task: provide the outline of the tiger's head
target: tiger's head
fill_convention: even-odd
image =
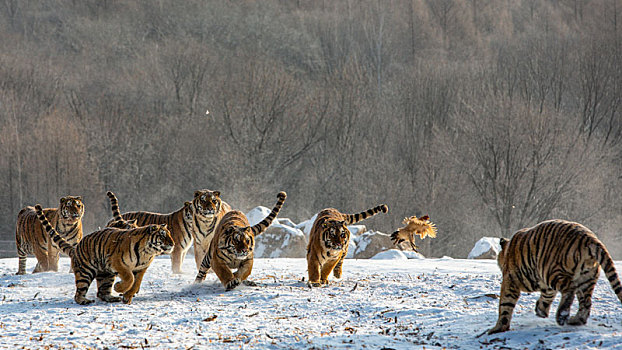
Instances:
[[[321,229],[322,231],[321,236],[325,247],[330,250],[343,250],[349,240],[350,236],[350,232],[346,225],[346,222],[342,220],[336,220],[330,219],[321,223]]]
[[[498,265],[501,271],[503,271],[506,262],[507,250],[506,248],[509,242],[509,240],[505,238],[501,237],[503,238],[500,238],[500,243],[501,249],[498,254],[497,259]]]
[[[81,196],[65,196],[60,199],[60,203],[59,208],[60,218],[64,221],[73,224],[81,220],[84,214],[84,207]]]
[[[239,260],[243,260],[249,257],[253,252],[255,244],[255,240],[250,226],[241,227],[237,226],[229,227],[225,233],[226,237],[225,242],[225,246],[219,248],[222,248],[235,258]]]
[[[122,229],[129,229],[138,228],[137,222],[136,218],[131,220],[115,220],[108,223],[107,227],[117,228]]]
[[[153,224],[146,227],[147,231],[147,239],[145,243],[145,247],[147,251],[154,252],[158,254],[170,254],[172,251],[174,246],[174,242],[168,229],[166,224],[161,225],[157,225]]]
[[[194,192],[194,198],[192,202],[194,209],[194,213],[203,217],[207,219],[211,219],[219,212],[221,208],[222,202],[219,191],[214,191],[203,189],[205,190],[199,190]]]

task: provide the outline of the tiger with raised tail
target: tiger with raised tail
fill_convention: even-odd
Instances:
[[[528,292],[540,291],[540,297],[536,303],[535,312],[538,317],[548,317],[550,307],[557,293],[561,291],[561,298],[556,314],[556,322],[560,325],[585,325],[590,314],[592,295],[599,276],[599,267],[601,267],[618,299],[622,302],[622,287],[611,257],[603,243],[587,228],[579,223],[562,220],[548,220],[540,223],[533,227],[520,230],[509,241],[501,237],[500,241],[502,249],[498,256],[498,263],[503,278],[501,286],[498,322],[487,334],[508,331],[514,308],[522,290]],[[579,308],[575,315],[570,318],[570,309],[576,294],[579,304]]]
[[[37,264],[32,273],[47,271],[58,271],[58,263],[60,251],[54,242],[49,239],[43,227],[37,218],[35,208],[31,206],[27,206],[20,211],[17,218],[16,229],[16,245],[18,257],[18,270],[17,274],[21,275],[26,273],[26,263],[28,254],[34,254],[37,259]],[[82,220],[85,208],[81,196],[65,196],[60,199],[60,204],[58,208],[49,208],[43,209],[44,214],[61,237],[66,240],[68,244],[75,245],[81,240],[83,235]]]
[[[227,291],[234,289],[241,283],[248,285],[256,285],[252,282],[246,280],[251,273],[254,259],[255,238],[266,230],[277,216],[287,196],[285,192],[279,192],[277,196],[278,200],[269,215],[256,225],[250,226],[247,218],[242,212],[235,210],[227,212],[218,225],[208,251],[203,260],[194,283],[200,283],[204,280],[209,269],[213,270]],[[237,269],[235,273],[231,271]]]
[[[172,268],[174,274],[182,274],[181,265],[193,241],[194,219],[191,206],[186,202],[183,207],[171,213],[164,214],[142,211],[129,212],[122,214],[122,218],[127,221],[131,220],[135,220],[138,226],[144,226],[152,224],[161,225],[166,225],[175,243],[171,256]],[[111,226],[114,220],[111,220],[107,226]]]
[[[213,191],[206,189],[195,191],[191,207],[194,217],[193,226],[194,252],[195,263],[198,271],[199,270],[204,257],[208,250],[211,241],[214,235],[215,229],[222,218],[227,212],[231,211],[231,206],[220,198],[221,193],[218,191]]]
[[[139,289],[145,273],[156,255],[171,253],[174,243],[166,225],[151,225],[129,229],[123,229],[108,227],[85,236],[75,248],[62,238],[51,225],[44,214],[40,205],[36,205],[35,210],[38,218],[51,238],[65,254],[71,258],[71,264],[75,275],[76,291],[74,298],[75,302],[82,305],[94,302],[86,297],[87,292],[92,281],[96,278],[98,287],[97,296],[101,301],[110,302],[122,301],[129,305]],[[123,293],[122,298],[112,295],[113,283],[115,292]],[[114,283],[116,275],[120,278],[120,282]]]
[[[328,277],[332,271],[335,278],[341,278],[343,261],[347,255],[350,237],[351,234],[346,225],[351,225],[375,215],[381,212],[388,213],[388,207],[383,204],[381,205],[356,214],[344,214],[333,208],[328,208],[319,212],[313,224],[309,238],[306,257],[308,266],[308,284],[312,287],[317,287],[328,283]]]

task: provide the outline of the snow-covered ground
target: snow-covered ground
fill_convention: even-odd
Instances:
[[[591,316],[586,327],[558,326],[553,318],[538,319],[533,311],[538,294],[523,294],[516,309],[510,331],[502,334],[477,336],[496,323],[500,274],[494,260],[422,259],[396,260],[345,260],[343,279],[323,288],[308,288],[302,278],[307,276],[305,259],[256,259],[251,279],[259,283],[258,287],[243,286],[226,293],[213,274],[209,274],[204,284],[194,285],[195,270],[193,258],[185,259],[183,275],[171,275],[169,258],[157,258],[146,274],[140,291],[130,305],[97,302],[84,307],[73,302],[74,284],[67,257],[61,259],[61,272],[16,276],[17,258],[0,259],[0,349],[28,348],[169,349],[229,348],[372,349],[429,349],[440,348],[479,349],[566,348],[591,349],[622,348],[622,307],[603,277],[596,287]],[[28,259],[29,272],[34,267],[35,258]],[[95,283],[87,296],[95,298]],[[552,315],[557,306],[558,297],[552,308]]]

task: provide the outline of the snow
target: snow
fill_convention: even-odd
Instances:
[[[482,255],[491,250],[495,251],[496,256],[501,250],[500,242],[500,238],[492,237],[484,237],[477,241],[475,245],[469,254],[467,259],[473,259]]]
[[[97,302],[83,307],[74,303],[74,276],[68,272],[69,259],[63,256],[60,262],[60,271],[16,276],[17,258],[0,259],[0,348],[44,348],[173,349],[235,349],[356,349],[360,348],[427,349],[553,348],[606,349],[620,348],[622,343],[622,307],[602,274],[595,290],[591,316],[586,326],[557,326],[553,316],[546,319],[537,318],[533,311],[538,294],[522,294],[515,311],[510,332],[477,337],[496,323],[501,276],[494,260],[434,259],[385,260],[353,259],[344,261],[342,280],[335,280],[331,275],[329,286],[311,289],[306,286],[306,261],[302,259],[256,259],[250,279],[258,283],[258,287],[241,286],[227,293],[214,274],[209,274],[203,284],[193,284],[195,273],[194,261],[187,259],[183,263],[184,274],[172,275],[169,257],[158,257],[146,273],[141,289],[131,305]],[[88,298],[95,298],[96,289],[94,283],[88,293]],[[29,258],[28,271],[34,268],[35,258]],[[551,308],[553,315],[559,300],[559,296]]]

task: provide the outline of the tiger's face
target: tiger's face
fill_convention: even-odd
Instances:
[[[62,220],[71,223],[75,223],[80,220],[84,214],[84,207],[81,196],[68,196],[60,198],[60,204],[59,208]]]
[[[326,248],[330,250],[343,250],[348,241],[350,236],[350,232],[346,226],[345,221],[331,220],[322,223],[322,239]]]
[[[228,237],[225,241],[226,245],[224,248],[234,257],[239,260],[243,260],[249,257],[252,253],[254,249],[254,238],[250,227],[233,227],[228,230]]]
[[[110,222],[106,227],[110,227],[122,229],[129,229],[138,228],[137,222],[135,218],[131,220],[117,220]]]
[[[192,222],[194,218],[194,214],[192,202],[187,201],[184,203],[183,212],[183,219],[187,222],[191,223]]]
[[[194,213],[210,219],[214,217],[220,210],[222,202],[219,191],[201,190],[195,192],[193,202],[194,209]]]
[[[174,246],[174,242],[166,225],[149,225],[149,236],[146,245],[149,250],[154,251],[160,254],[170,254],[172,251]]]

